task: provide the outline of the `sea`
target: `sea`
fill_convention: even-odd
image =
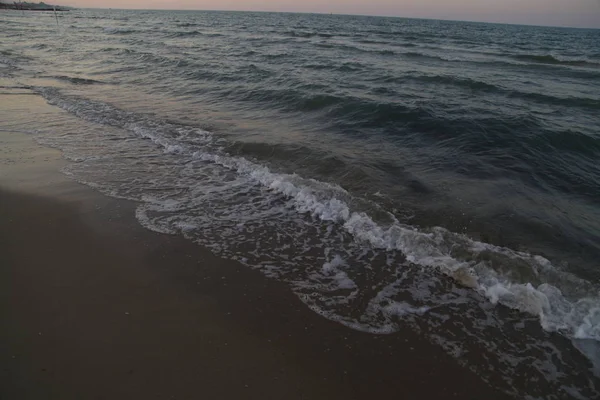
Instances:
[[[5,11],[0,16],[0,77],[32,90],[88,127],[82,130],[34,120],[28,131],[40,143],[60,149],[69,162],[62,173],[107,195],[137,202],[136,218],[146,229],[184,237],[222,257],[238,262],[286,285],[314,312],[353,329],[381,336],[409,328],[444,350],[495,388],[519,399],[598,399],[600,391],[600,30],[361,16],[278,13],[171,11],[75,10],[59,13]]]

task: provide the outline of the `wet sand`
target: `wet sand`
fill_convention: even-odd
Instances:
[[[506,399],[436,346],[426,342],[411,330],[380,336],[354,331],[311,312],[286,286],[234,262],[219,259],[206,250],[179,237],[158,234],[142,228],[134,218],[135,203],[109,198],[69,180],[57,171],[64,163],[59,152],[36,145],[30,135],[0,130],[0,321],[0,399],[368,399],[381,397],[407,399]],[[35,95],[0,95],[0,129],[27,130],[27,119],[45,113],[60,113]]]

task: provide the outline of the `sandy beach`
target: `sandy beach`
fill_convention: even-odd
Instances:
[[[505,398],[444,352],[408,329],[392,335],[373,335],[352,330],[314,314],[285,286],[235,262],[219,259],[201,247],[179,237],[159,234],[143,229],[134,218],[135,203],[108,198],[83,185],[70,181],[58,171],[66,163],[58,151],[38,146],[31,135],[23,133],[32,129],[29,122],[67,113],[46,104],[44,100],[23,90],[4,88],[0,97],[0,316],[0,399],[362,399],[386,397],[405,399],[500,399]]]

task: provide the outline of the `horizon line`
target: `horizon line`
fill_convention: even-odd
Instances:
[[[227,12],[250,13],[264,13],[287,14],[320,15],[343,16],[371,17],[382,18],[396,18],[435,21],[452,22],[475,23],[518,26],[541,27],[550,28],[569,29],[600,30],[600,24],[598,27],[584,26],[558,25],[530,24],[507,22],[476,20],[464,20],[445,18],[422,17],[391,15],[369,14],[357,14],[330,13],[314,11],[315,12],[301,11],[284,11],[262,10],[233,10],[211,9],[181,9],[159,8],[109,8],[87,7],[65,6],[77,9],[133,11],[169,11],[192,12]]]

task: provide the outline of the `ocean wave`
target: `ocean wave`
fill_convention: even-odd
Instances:
[[[123,53],[135,59],[136,63],[137,63],[136,68],[141,69],[147,69],[147,64],[151,65],[166,66],[176,66],[185,69],[188,65],[187,59],[177,56],[165,55],[157,53],[148,52],[142,51],[130,51]]]
[[[50,47],[49,45],[41,43],[37,43],[39,44],[32,45],[31,48],[38,50],[42,50],[49,49]]]
[[[367,69],[366,68],[365,65],[359,62],[350,62],[336,63],[325,62],[321,63],[309,63],[302,66],[307,69],[322,70],[334,71],[345,72],[353,72]]]
[[[501,367],[507,380],[524,369],[560,386],[563,375],[548,376],[531,360],[540,360],[565,370],[573,368],[570,360],[535,345],[536,341],[503,339],[504,324],[523,324],[527,317],[511,314],[509,322],[498,320],[501,310],[482,305],[485,299],[536,317],[543,328],[573,338],[600,340],[600,302],[596,286],[556,267],[543,257],[481,242],[440,227],[420,227],[403,224],[388,212],[386,221],[375,219],[364,201],[337,185],[296,175],[276,172],[266,165],[224,152],[214,135],[193,127],[182,126],[120,110],[107,104],[67,95],[50,88],[37,88],[48,101],[87,121],[117,128],[156,144],[162,155],[154,147],[132,141],[131,135],[106,131],[96,137],[83,133],[80,139],[87,146],[79,146],[72,135],[43,139],[84,161],[72,164],[66,172],[108,194],[140,201],[136,214],[141,224],[152,230],[184,236],[206,246],[219,255],[232,258],[260,270],[266,275],[287,282],[308,306],[322,315],[355,329],[381,334],[395,332],[402,324],[412,324],[451,351],[464,355],[468,346],[476,346],[478,354],[485,354],[486,363],[475,365],[484,377]],[[456,343],[452,338],[459,334],[470,337],[469,343]],[[143,160],[153,160],[152,174],[148,176]],[[457,316],[449,324],[449,310]],[[528,328],[519,333],[526,335],[533,330]]]
[[[86,78],[74,77],[58,75],[59,76],[48,76],[51,78],[69,82],[78,85],[85,85],[102,84],[103,82],[97,80]]]
[[[600,62],[595,62],[590,60],[584,59],[562,59],[549,54],[540,55],[528,54],[522,54],[513,56],[514,59],[522,61],[545,64],[549,64],[569,66],[578,66],[585,67],[600,68]]]
[[[593,62],[582,61],[548,62],[532,61],[528,58],[526,59],[510,58],[487,58],[476,59],[466,56],[451,57],[449,56],[426,53],[414,51],[398,52],[397,55],[403,57],[435,62],[472,64],[482,66],[495,66],[505,68],[507,67],[521,69],[528,66],[552,68],[554,73],[558,75],[557,69],[564,69],[560,67],[570,66],[593,67],[594,70],[600,65]],[[565,69],[563,76],[570,78],[576,77],[584,79],[596,79],[600,78],[600,73],[591,69]],[[486,54],[479,52],[475,52],[481,54]],[[491,52],[489,55],[494,56]]]
[[[286,36],[302,38],[310,38],[314,37],[329,38],[336,36],[337,35],[329,33],[321,32],[305,31],[297,30],[289,30],[282,33]],[[275,31],[279,34],[280,32]]]
[[[452,85],[466,89],[496,93],[505,96],[530,100],[545,104],[554,105],[559,105],[592,109],[600,109],[600,98],[597,99],[588,97],[562,97],[541,93],[530,92],[523,90],[516,90],[479,80],[451,75],[414,75],[407,77],[383,77],[378,79],[385,82],[405,82],[408,80]]]
[[[198,36],[213,37],[217,37],[224,36],[223,34],[215,32],[204,32],[197,30],[193,30],[189,31],[184,31],[168,32],[167,37],[175,38],[182,37],[193,37]]]
[[[275,60],[279,59],[290,58],[291,56],[291,54],[287,52],[282,52],[280,53],[271,53],[262,55],[262,57],[268,60]]]
[[[186,31],[170,32],[165,36],[174,38],[181,37],[186,37],[201,36],[204,34],[203,33],[197,30],[194,30],[190,31]]]
[[[518,97],[542,103],[553,105],[561,105],[571,107],[576,107],[594,110],[600,110],[600,98],[582,97],[561,97],[540,93],[517,91],[504,91],[511,96]]]
[[[199,26],[199,24],[197,23],[185,23],[181,22],[176,24],[177,27],[192,27]]]
[[[136,52],[132,50],[125,47],[104,47],[99,49],[100,52],[109,52],[117,54],[132,54]]]
[[[593,316],[593,309],[600,306],[598,299],[584,298],[571,302],[561,296],[559,288],[543,283],[536,288],[530,283],[516,283],[501,275],[486,262],[486,257],[492,255],[499,260],[503,259],[507,262],[515,261],[525,263],[537,277],[555,275],[561,277],[555,281],[571,282],[580,287],[589,287],[588,292],[592,293],[597,290],[590,283],[558,270],[547,259],[537,256],[472,240],[465,236],[448,231],[442,228],[421,229],[396,222],[387,227],[380,225],[366,213],[353,211],[345,201],[339,200],[337,196],[348,197],[349,193],[337,186],[304,179],[297,176],[275,173],[265,167],[243,158],[203,151],[196,151],[187,154],[202,161],[209,161],[248,177],[265,187],[294,201],[295,209],[300,213],[308,213],[318,220],[338,223],[360,243],[367,244],[374,249],[399,250],[410,263],[437,269],[468,286],[480,289],[492,300],[540,316],[549,329],[569,330],[571,334],[600,340],[600,336],[596,335],[600,321],[586,328]],[[61,97],[55,89],[39,89],[49,102],[92,122],[108,124],[129,130],[150,139],[170,152],[181,152],[186,147],[178,146],[156,130],[178,130],[174,126],[167,124],[157,129],[156,124],[150,130],[135,117],[104,104]],[[563,323],[552,326],[547,319],[552,315],[550,294],[560,298],[560,311],[569,310],[569,316],[578,322],[574,326],[558,318]],[[315,185],[326,188],[325,193],[315,192]],[[455,247],[470,251],[467,256],[456,251]],[[579,318],[573,317],[579,313]]]
[[[138,31],[129,28],[109,27],[104,27],[103,31],[107,34],[112,35],[126,35],[130,34],[135,33]]]
[[[502,89],[496,85],[481,81],[469,78],[445,75],[419,75],[410,78],[420,81],[442,84],[449,84],[473,90],[492,91],[501,91]]]
[[[342,51],[346,51],[371,54],[376,54],[388,56],[397,54],[394,50],[388,49],[384,49],[368,48],[356,46],[348,44],[333,44],[329,42],[321,42],[314,45],[318,47],[333,49]]]
[[[277,108],[293,112],[321,112],[340,121],[345,121],[356,126],[364,125],[384,127],[399,122],[405,124],[430,117],[429,111],[423,108],[410,106],[399,102],[387,102],[333,93],[320,93],[316,91],[303,89],[302,85],[284,90],[258,87],[243,91],[227,92],[230,98],[238,101],[270,104]],[[358,66],[343,65],[336,67],[341,70],[358,70]],[[317,69],[322,67],[315,65]]]

